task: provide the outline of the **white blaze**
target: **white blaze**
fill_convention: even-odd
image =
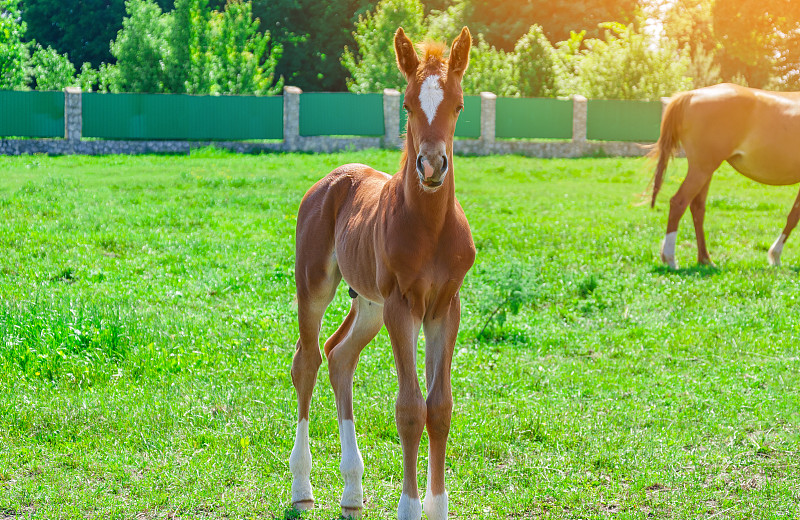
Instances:
[[[440,104],[443,99],[443,91],[440,82],[440,75],[431,75],[425,79],[420,89],[419,99],[423,110],[428,119],[429,124],[432,124],[434,118]]]

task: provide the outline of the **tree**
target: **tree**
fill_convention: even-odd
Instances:
[[[474,33],[483,33],[489,44],[506,51],[511,51],[520,37],[528,31],[533,22],[541,26],[549,41],[554,42],[569,39],[570,32],[588,29],[591,36],[599,36],[603,32],[597,28],[600,22],[616,21],[628,23],[634,19],[639,0],[586,0],[579,2],[572,0],[530,0],[508,1],[486,0],[456,0],[456,3],[465,3],[466,23]]]
[[[127,17],[123,20],[123,27],[119,32],[116,39],[111,44],[111,52],[117,61],[114,72],[110,75],[110,89],[119,92],[163,92],[166,84],[165,59],[167,52],[167,36],[169,28],[166,17],[162,16],[161,8],[150,0],[129,0],[126,4]]]
[[[37,90],[61,90],[76,83],[75,78],[75,68],[68,58],[65,54],[60,54],[51,47],[44,48],[38,44],[33,44],[33,52],[28,66],[33,83],[31,86]]]
[[[114,63],[114,58],[110,52],[109,42],[114,39],[121,28],[125,12],[125,0],[82,0],[78,1],[50,0],[21,0],[22,19],[27,23],[26,42],[37,41],[42,45],[52,47],[60,53],[67,55],[73,64],[89,62],[96,68],[103,62]],[[165,11],[172,10],[174,0],[156,0],[159,7]]]
[[[23,89],[27,81],[27,63],[29,56],[28,50],[22,39],[26,29],[26,24],[21,19],[17,0],[0,0],[0,89]]]
[[[471,51],[469,68],[462,81],[462,88],[465,94],[478,94],[482,92],[491,92],[499,96],[513,96],[518,95],[519,91],[513,79],[514,58],[513,53],[507,52],[490,45],[480,33],[475,39]]]
[[[583,54],[577,68],[579,76],[580,93],[590,98],[627,99],[654,100],[691,87],[691,80],[685,76],[688,64],[688,59],[685,54],[678,53],[677,45],[671,42],[663,41],[655,48],[651,47],[647,36],[635,28],[633,24],[627,26],[617,23],[600,24],[607,31],[604,39],[591,39],[586,41],[587,50]]]
[[[522,97],[555,97],[558,93],[557,78],[561,75],[555,50],[545,35],[540,25],[533,25],[526,34],[521,37],[515,45],[513,61],[513,81]]]
[[[393,37],[399,25],[403,27],[407,34],[416,39],[425,34],[423,22],[424,16],[423,7],[419,0],[381,0],[374,11],[359,17],[354,35],[357,47],[355,53],[347,46],[342,58],[342,63],[352,76],[347,85],[351,92],[379,92],[384,88],[403,89],[406,83],[396,64]]]

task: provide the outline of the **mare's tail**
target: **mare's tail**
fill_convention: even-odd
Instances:
[[[654,207],[658,193],[662,185],[664,173],[671,158],[680,144],[680,132],[683,120],[685,106],[691,98],[693,92],[683,92],[673,97],[667,106],[661,124],[659,139],[647,156],[658,160],[653,180],[653,187],[651,203],[651,208]]]

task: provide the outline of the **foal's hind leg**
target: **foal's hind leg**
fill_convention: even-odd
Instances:
[[[711,179],[709,178],[708,182],[702,187],[699,193],[695,196],[690,205],[696,235],[697,247],[698,263],[702,265],[707,265],[714,266],[709,254],[707,248],[704,230],[704,220],[706,208],[706,201]]]
[[[800,217],[800,192],[798,195],[787,218],[787,223],[782,233],[769,249],[768,256],[769,265],[780,266],[780,258],[783,247],[790,234],[797,224]]]
[[[310,405],[319,367],[322,360],[319,345],[319,338],[321,323],[325,310],[332,300],[341,277],[332,252],[325,258],[320,258],[312,252],[303,250],[303,246],[298,244],[296,272],[298,307],[298,317],[300,337],[297,343],[291,371],[292,379],[297,393],[298,403],[298,420],[295,443],[288,462],[293,476],[292,489],[292,504],[298,511],[313,508],[314,500],[310,479],[311,461],[308,426]]]
[[[362,458],[357,445],[354,422],[352,395],[354,374],[360,353],[379,331],[383,323],[381,306],[358,296],[352,300],[350,312],[344,322],[325,344],[325,351],[328,358],[329,377],[335,394],[341,447],[341,458],[340,469],[344,482],[344,487],[341,500],[342,516],[347,517],[358,517],[361,513],[363,502],[362,478],[364,469]]]
[[[677,192],[670,200],[670,208],[666,235],[661,248],[661,261],[673,269],[678,269],[675,257],[675,252],[679,222],[687,207],[709,182],[719,163],[712,167],[705,165],[701,167],[694,165],[690,159],[687,175]]]

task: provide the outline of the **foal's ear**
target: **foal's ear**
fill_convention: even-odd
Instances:
[[[449,58],[449,68],[450,72],[462,78],[469,64],[469,58],[472,41],[470,32],[465,25],[460,34],[453,42]]]
[[[419,58],[410,39],[407,36],[401,26],[396,32],[394,39],[394,43],[398,67],[408,80],[415,75],[419,64]]]

